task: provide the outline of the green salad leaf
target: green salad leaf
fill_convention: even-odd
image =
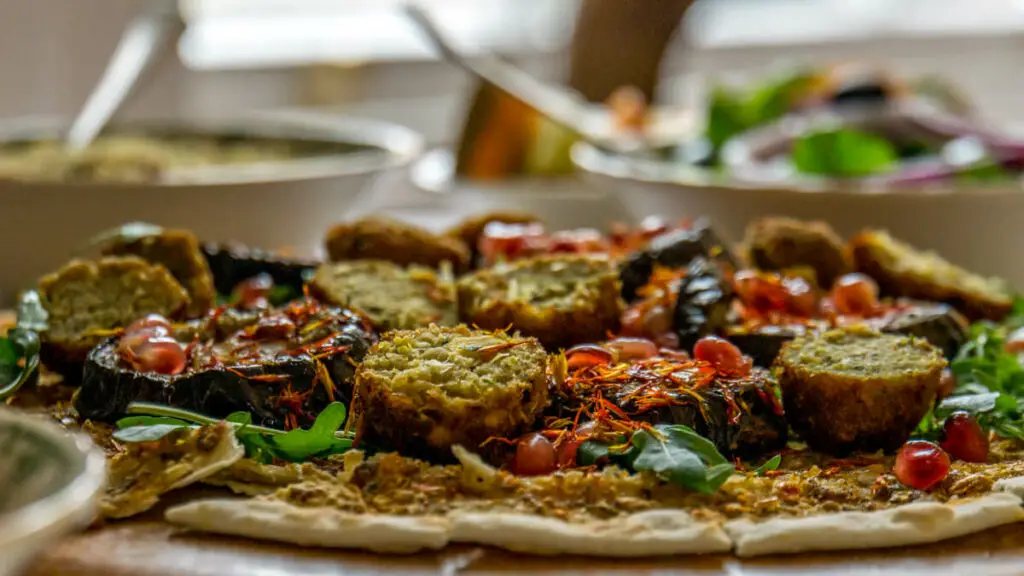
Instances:
[[[7,399],[36,377],[40,363],[39,355],[40,345],[39,333],[47,328],[48,315],[37,292],[29,291],[22,294],[17,311],[17,324],[9,330],[5,338],[0,338],[0,401]]]
[[[781,463],[781,454],[777,454],[753,471],[759,476],[765,475],[763,474],[768,471],[772,471],[777,469]]]
[[[791,154],[792,163],[799,172],[806,174],[847,178],[868,176],[888,172],[896,166],[899,160],[898,150],[885,138],[865,132],[848,128],[817,130],[804,135],[794,142]]]
[[[1017,354],[1005,350],[1006,341],[1013,332],[1024,327],[1024,301],[1018,300],[1015,304],[1013,313],[1001,323],[982,321],[972,325],[968,342],[961,348],[950,367],[959,383],[952,395],[942,400],[924,419],[915,432],[916,437],[933,438],[938,436],[944,418],[956,411],[964,411],[974,416],[983,427],[994,431],[1002,437],[1024,439],[1024,366]]]
[[[345,452],[353,446],[352,434],[339,431],[345,423],[347,412],[344,405],[334,401],[323,409],[310,428],[285,431],[253,425],[251,413],[235,412],[223,419],[235,426],[235,434],[241,444],[245,447],[247,456],[264,463],[280,460],[292,462],[301,462],[313,457],[322,457]],[[158,440],[177,429],[216,424],[220,420],[193,412],[168,406],[145,403],[133,403],[127,408],[132,415],[117,421],[118,430],[114,431],[114,438],[123,442],[150,442]]]
[[[664,480],[701,493],[714,493],[736,470],[717,450],[713,443],[686,426],[658,424],[650,431],[642,429],[633,433],[628,443],[619,448],[594,440],[585,441],[578,447],[577,460],[582,466],[597,465],[607,462],[638,472],[647,471],[655,473]]]

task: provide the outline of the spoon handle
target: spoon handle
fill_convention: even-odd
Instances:
[[[169,39],[178,37],[184,27],[177,11],[177,2],[151,2],[145,12],[134,19],[125,32],[98,84],[93,90],[71,127],[66,137],[66,147],[72,151],[83,149],[91,143],[129,95],[142,73],[162,55]],[[173,4],[173,11],[168,9]]]

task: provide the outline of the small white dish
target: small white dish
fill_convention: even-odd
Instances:
[[[63,537],[88,525],[95,517],[99,494],[104,485],[106,472],[104,456],[86,436],[66,432],[43,416],[31,415],[0,407],[0,503],[0,576],[12,576],[21,572],[36,555]]]

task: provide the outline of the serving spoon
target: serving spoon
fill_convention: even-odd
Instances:
[[[180,12],[178,0],[145,0],[141,14],[136,16],[125,31],[98,84],[94,88],[65,136],[65,148],[70,151],[78,151],[88,146],[102,130],[126,100],[144,72],[165,54],[167,46],[179,38],[184,29],[184,22]]]

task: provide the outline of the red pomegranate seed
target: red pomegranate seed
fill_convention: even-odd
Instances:
[[[152,326],[127,332],[122,336],[118,343],[119,350],[123,353],[129,352],[134,354],[138,348],[149,341],[168,337],[169,331],[161,326]]]
[[[673,320],[671,310],[663,306],[658,305],[653,307],[645,313],[643,320],[643,333],[653,335],[669,332],[673,329]]]
[[[749,374],[752,367],[752,360],[744,355],[735,345],[721,338],[714,336],[708,336],[698,340],[694,347],[694,358],[698,360],[708,362],[718,371],[732,376],[739,377]]]
[[[477,249],[487,262],[494,262],[501,258],[510,259],[516,258],[530,248],[531,243],[536,244],[538,240],[545,239],[543,226],[538,223],[516,224],[508,224],[500,222],[489,222],[484,228],[478,241]]]
[[[840,277],[835,283],[831,291],[831,297],[836,310],[839,314],[848,315],[868,315],[874,312],[878,304],[878,285],[868,276],[858,273],[851,273]]]
[[[673,332],[666,332],[666,333],[655,336],[654,341],[660,347],[660,351],[663,352],[667,350],[675,353],[684,355],[688,358],[688,353],[679,350],[680,346],[679,336]]]
[[[787,277],[782,282],[784,288],[788,294],[787,310],[796,315],[808,317],[814,315],[818,307],[817,295],[812,287],[805,279],[797,277]]]
[[[288,318],[283,316],[271,316],[262,319],[252,328],[252,338],[255,340],[263,340],[286,339],[294,335],[297,329],[295,323]]]
[[[1004,344],[1004,351],[1011,354],[1019,354],[1024,353],[1024,328],[1018,328],[1009,334]]]
[[[142,331],[144,329],[160,328],[164,329],[166,334],[172,326],[171,322],[163,316],[158,314],[150,314],[142,318],[138,319],[133,322],[126,328],[125,333],[128,334]]]
[[[755,311],[764,312],[786,309],[791,296],[782,283],[782,278],[778,274],[766,273],[760,273],[748,270],[741,270],[734,274],[733,282],[737,295],[744,304]]]
[[[167,375],[173,375],[181,373],[185,368],[187,360],[184,350],[178,342],[169,338],[157,338],[146,341],[133,350],[134,354],[132,360],[133,368],[141,372],[154,372]]]
[[[897,454],[893,470],[894,474],[901,483],[909,487],[920,490],[927,490],[942,481],[948,473],[950,468],[950,459],[946,452],[934,443],[920,440],[906,442]]]
[[[607,364],[614,360],[614,356],[611,351],[600,346],[589,344],[583,344],[571,348],[565,352],[568,368],[572,370]]]
[[[942,448],[952,456],[962,461],[976,463],[984,463],[988,461],[989,451],[989,438],[975,418],[966,412],[958,411],[950,415],[945,421],[943,428],[943,438],[940,444]]]
[[[642,338],[618,338],[605,343],[604,347],[612,351],[617,361],[622,362],[626,362],[638,360],[642,360],[656,356],[658,353],[658,347],[650,340]]]
[[[243,308],[250,309],[261,308],[267,297],[274,286],[273,278],[268,273],[263,273],[250,278],[240,283],[236,286],[235,291],[238,303]]]
[[[636,306],[632,306],[625,309],[621,317],[621,334],[629,336],[643,336],[643,325],[644,315],[642,310]]]
[[[575,466],[579,445],[593,435],[596,429],[596,422],[592,421],[588,421],[577,428],[573,436],[563,440],[556,450],[558,468],[570,468]]]
[[[552,442],[539,433],[532,433],[520,439],[517,445],[516,452],[511,464],[511,471],[515,474],[521,476],[534,476],[548,474],[557,470],[557,456]]]

